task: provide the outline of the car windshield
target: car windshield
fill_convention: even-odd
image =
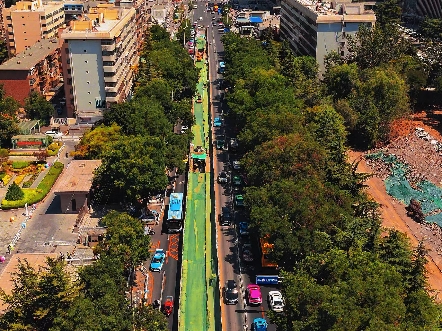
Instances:
[[[157,256],[154,256],[153,261],[155,263],[161,262],[161,257]]]
[[[221,172],[220,175],[221,178],[226,178],[227,176],[228,175],[224,172]]]
[[[274,304],[274,306],[282,306],[282,302],[280,301],[275,301]]]
[[[238,292],[239,291],[230,289],[226,291],[226,297],[229,299],[237,299],[238,297]]]

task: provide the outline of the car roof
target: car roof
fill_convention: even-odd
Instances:
[[[254,284],[249,284],[247,287],[247,289],[252,290],[260,290],[260,287],[258,285]]]
[[[227,283],[228,287],[236,287],[236,283],[235,280],[227,280],[226,285]]]

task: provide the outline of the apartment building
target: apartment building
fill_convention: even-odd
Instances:
[[[424,18],[422,17],[438,18],[442,18],[442,0],[404,0],[404,14],[408,16],[414,16]]]
[[[51,1],[44,3],[40,0],[32,1],[19,1],[13,6],[3,9],[4,26],[6,35],[6,42],[8,49],[9,55],[13,56],[25,50],[33,45],[38,41],[44,39],[51,39],[58,36],[58,29],[64,27],[64,7],[62,2]]]
[[[325,71],[324,61],[324,57],[333,50],[342,56],[347,56],[347,36],[355,34],[358,30],[360,25],[364,24],[370,27],[374,26],[376,19],[373,9],[376,3],[374,2],[364,2],[352,3],[351,0],[334,0],[330,2],[311,0],[282,0],[281,9],[281,19],[280,28],[282,38],[288,41],[295,54],[300,55],[306,55],[315,57],[319,65],[319,71],[321,75]]]
[[[78,122],[94,122],[102,117],[102,112],[107,109],[113,104],[124,101],[130,96],[133,84],[133,68],[138,61],[137,50],[137,41],[135,21],[136,12],[134,8],[118,8],[111,5],[101,5],[98,7],[89,9],[89,13],[83,15],[82,20],[78,19],[70,22],[70,26],[62,32],[61,37],[63,44],[62,57],[67,113],[69,117],[77,117]]]
[[[115,6],[119,7],[128,8],[134,8],[136,12],[136,16],[135,19],[136,23],[137,43],[138,52],[140,52],[142,47],[148,26],[148,23],[150,16],[151,9],[148,6],[148,0],[115,0]]]
[[[60,46],[57,40],[50,40],[44,39],[37,42],[31,47],[0,65],[0,84],[2,84],[6,95],[12,97],[22,105],[24,105],[26,99],[31,92],[38,92],[46,96],[48,100],[53,95],[61,88],[62,84],[61,64],[60,59],[61,57]]]

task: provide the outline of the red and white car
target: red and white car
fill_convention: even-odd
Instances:
[[[247,297],[249,305],[258,305],[262,304],[262,296],[261,291],[259,286],[255,284],[251,284],[247,286]]]

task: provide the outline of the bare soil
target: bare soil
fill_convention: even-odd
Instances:
[[[406,215],[405,205],[387,194],[383,180],[389,175],[389,169],[380,163],[364,159],[364,153],[352,151],[349,154],[349,162],[360,160],[357,171],[374,174],[366,183],[368,187],[368,193],[381,207],[382,224],[385,229],[394,228],[406,234],[409,238],[412,246],[416,247],[419,241],[423,241],[428,251],[428,258],[427,271],[429,290],[437,302],[442,302],[442,229],[434,224],[419,224]],[[388,154],[394,154],[402,161],[410,166],[408,178],[412,183],[425,179],[439,186],[442,186],[442,152],[437,151],[435,141],[442,143],[441,127],[442,111],[434,111],[430,114],[423,112],[413,116],[411,120],[402,120],[393,124],[391,134],[391,143],[383,148],[379,149]],[[425,138],[419,137],[416,132],[417,127],[424,129],[430,136]]]

